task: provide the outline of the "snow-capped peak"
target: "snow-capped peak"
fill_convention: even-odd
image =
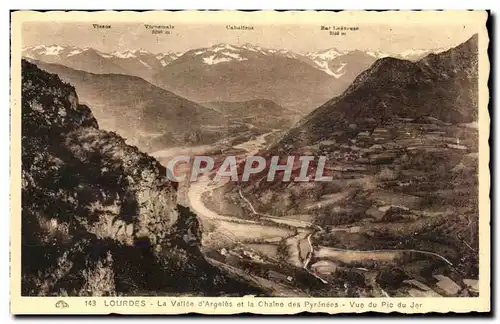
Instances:
[[[150,53],[144,50],[140,49],[131,50],[129,49],[130,50],[120,51],[116,51],[111,54],[115,56],[116,57],[125,59],[130,58],[135,58],[143,54],[147,54]]]
[[[219,44],[206,48],[202,48],[194,50],[190,53],[194,56],[200,58],[204,64],[212,65],[222,63],[233,61],[243,61],[248,60],[248,55],[245,55],[245,50],[241,47],[224,43]]]
[[[81,48],[73,46],[51,45],[34,45],[32,46],[27,46],[23,48],[23,56],[28,58],[50,62],[58,62],[67,58],[75,59],[75,57],[84,53],[90,51],[106,59],[117,60],[135,60],[142,65],[148,68],[152,68],[156,59],[161,66],[165,66],[184,54],[181,52],[176,53],[168,52],[154,54],[144,49],[130,49],[122,51],[116,51],[108,53],[104,52],[88,47]]]
[[[45,47],[45,55],[59,55],[59,53],[65,49],[64,47],[57,45],[50,45],[52,46]]]
[[[332,60],[338,57],[347,53],[346,51],[340,51],[334,48],[330,48],[332,49],[329,49],[317,52],[310,52],[305,55],[308,57],[314,59],[328,60]]]
[[[229,44],[223,43],[221,44],[215,45],[209,48],[210,51],[215,52],[224,51],[222,50],[231,51],[240,51],[240,48],[234,46]]]
[[[71,50],[67,55],[68,57],[71,56],[77,55],[87,51],[91,49],[87,47],[85,48],[76,48]],[[101,54],[100,52],[99,54]]]
[[[127,50],[122,52],[116,51],[112,53],[111,54],[116,57],[125,59],[128,58],[135,58],[136,56],[133,51]]]
[[[366,51],[367,54],[374,57],[374,58],[378,59],[386,57],[391,57],[414,61],[422,58],[432,53],[437,54],[447,50],[446,48],[438,48],[436,49],[409,49],[401,52],[397,52],[391,53],[380,51]]]
[[[399,56],[403,58],[412,57],[428,54],[429,50],[417,49],[410,49],[400,53]]]
[[[202,48],[195,50],[193,54],[196,56],[205,55],[203,54],[210,53],[208,54],[218,53],[222,51],[227,52],[240,52],[242,49],[239,47],[231,45],[232,44],[220,43],[222,44],[217,44],[207,48]]]
[[[255,45],[250,44],[238,45],[239,46],[223,43],[222,44],[218,44],[211,47],[198,49],[191,52],[192,55],[201,57],[204,63],[211,65],[226,62],[233,60],[240,61],[245,61],[249,59],[257,57],[258,55],[271,56],[275,55],[278,56],[292,58],[298,58],[300,55],[285,49],[270,49]]]
[[[177,53],[170,52],[166,52],[164,53],[159,53],[155,55],[155,58],[159,61],[162,66],[165,66],[172,62],[184,54],[183,52],[175,52]]]
[[[209,56],[203,57],[203,61],[205,64],[212,65],[220,63],[229,62],[234,60],[237,61],[244,61],[249,60],[246,58],[241,56],[237,53],[227,51],[223,51],[225,52],[216,53]]]
[[[254,52],[265,52],[263,48],[257,45],[253,45],[248,43],[245,44],[241,46],[241,48]]]
[[[41,55],[54,56],[56,56],[60,54],[64,51],[70,49],[68,50],[73,50],[77,48],[71,47],[66,47],[58,45],[48,45],[50,46],[42,45],[37,45],[35,46],[25,47],[23,50],[25,53]]]
[[[433,49],[411,49],[401,52],[398,57],[409,60],[417,60],[422,58],[432,53],[437,54],[445,51],[449,49],[447,48],[437,48]]]
[[[22,48],[23,52],[26,51],[33,51],[45,49],[47,47],[44,45],[35,45],[33,46],[29,46]]]
[[[374,50],[372,51],[366,51],[365,53],[377,59],[393,56],[393,55],[390,54],[385,52]]]

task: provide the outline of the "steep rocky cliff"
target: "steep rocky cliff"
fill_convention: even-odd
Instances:
[[[255,293],[254,289],[244,283],[235,281],[207,263],[199,250],[200,233],[197,219],[189,210],[176,205],[176,187],[166,179],[166,170],[155,159],[126,144],[123,138],[114,133],[101,130],[89,107],[79,104],[77,94],[72,86],[61,81],[57,75],[46,73],[31,63],[22,61],[22,295],[74,295],[189,294],[206,295]]]

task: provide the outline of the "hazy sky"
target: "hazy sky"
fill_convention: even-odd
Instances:
[[[358,31],[347,31],[345,36],[331,36],[328,31],[321,30],[319,25],[271,25],[253,24],[254,30],[240,31],[226,29],[226,24],[195,25],[175,24],[170,35],[155,35],[141,23],[110,23],[111,29],[95,29],[91,23],[45,22],[26,22],[23,26],[23,46],[37,45],[41,44],[48,45],[56,44],[83,47],[92,47],[105,52],[142,48],[151,52],[184,51],[195,48],[206,47],[220,43],[229,43],[235,45],[249,43],[269,48],[286,49],[301,53],[326,49],[334,47],[341,50],[359,49],[364,50],[379,50],[391,53],[398,53],[412,48],[419,49],[450,48],[465,41],[477,32],[472,25],[429,25],[425,26],[408,23],[404,25],[372,25],[355,24],[349,25],[359,27]]]

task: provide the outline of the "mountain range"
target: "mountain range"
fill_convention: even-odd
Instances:
[[[24,48],[22,53],[23,57],[34,60],[50,63],[60,64],[77,70],[81,70],[92,73],[106,74],[110,73],[117,74],[125,74],[137,76],[148,79],[161,67],[168,64],[181,54],[172,52],[154,54],[141,49],[134,50],[118,51],[107,53],[89,47],[83,48],[71,46],[49,45],[37,45]]]
[[[210,47],[194,49],[183,53],[168,52],[155,54],[141,49],[107,53],[91,48],[79,48],[70,46],[50,45],[40,45],[23,48],[23,56],[34,60],[59,64],[78,70],[100,74],[126,74],[140,77],[190,100],[198,102],[231,101],[245,101],[261,98],[271,100],[284,107],[305,114],[323,103],[333,96],[340,95],[358,75],[369,67],[379,58],[389,56],[410,59],[420,58],[431,51],[427,50],[413,50],[398,54],[369,51],[340,51],[334,48],[326,50],[301,54],[282,49],[271,49],[249,44],[239,46],[228,44],[218,44]]]
[[[108,53],[87,47],[82,48],[73,46],[49,45],[35,45],[25,47],[22,52],[24,57],[51,63],[58,63],[77,69],[77,60],[84,61],[96,55],[118,66],[111,69],[109,73],[124,72],[128,71],[134,75],[133,71],[139,67],[145,67],[151,70],[155,70],[167,65],[188,52],[173,52],[153,53],[143,49],[131,49],[123,51],[116,51]],[[336,69],[328,69],[325,64],[338,59],[353,52],[360,52],[373,59],[377,59],[385,57],[392,57],[415,61],[431,53],[439,53],[446,49],[419,49],[407,50],[400,53],[391,53],[379,51],[369,51],[351,50],[343,51],[333,48],[300,54],[284,49],[271,49],[249,44],[238,46],[227,44],[219,44],[211,47],[194,50],[197,55],[208,53],[215,53],[223,51],[218,58],[208,58],[203,62],[210,65],[235,60],[239,61],[246,60],[226,51],[245,50],[267,56],[280,56],[308,61],[319,69],[337,78],[341,76]],[[97,73],[104,73],[97,67],[89,66],[81,70]]]

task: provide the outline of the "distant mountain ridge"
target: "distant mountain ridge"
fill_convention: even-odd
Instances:
[[[329,62],[354,52],[362,52],[373,59],[377,59],[385,57],[393,57],[411,60],[416,60],[431,53],[438,53],[444,51],[444,49],[419,49],[409,50],[399,53],[392,53],[377,51],[341,50],[332,48],[300,54],[286,49],[271,49],[251,44],[235,45],[221,43],[211,47],[195,49],[184,52],[168,52],[155,53],[142,49],[132,49],[121,51],[115,51],[108,53],[87,47],[82,48],[73,46],[49,45],[40,45],[28,46],[23,49],[23,57],[44,61],[48,63],[56,63],[63,64],[61,60],[67,59],[71,57],[82,58],[91,51],[105,59],[113,61],[119,66],[123,66],[125,72],[130,68],[131,62],[139,62],[143,66],[153,70],[167,65],[188,52],[193,51],[198,55],[205,53],[216,53],[225,50],[239,50],[243,49],[257,54],[268,55],[276,55],[309,61],[319,69],[333,76],[339,75],[325,68],[325,62]],[[231,54],[221,52],[218,59],[206,59],[205,64],[215,64],[230,61],[230,59],[245,60],[245,58],[238,58]],[[98,71],[93,71],[89,69],[82,69],[88,72],[100,73]],[[75,69],[77,67],[67,65]]]
[[[111,53],[107,53],[88,47],[82,48],[71,46],[49,45],[38,45],[25,47],[22,52],[23,57],[50,63],[60,64],[75,69],[93,73],[105,74],[109,73],[120,74],[126,74],[138,76],[148,79],[160,68],[168,64],[182,54],[170,52],[160,53],[155,54],[142,49],[119,51],[115,51]]]
[[[91,48],[78,48],[73,46],[47,45],[30,46],[23,49],[23,56],[33,60],[63,65],[74,69],[97,74],[121,74],[137,76],[195,102],[210,102],[225,101],[234,102],[245,101],[261,98],[269,99],[286,108],[302,114],[306,114],[332,97],[341,94],[359,74],[368,68],[379,58],[390,56],[414,60],[432,51],[428,50],[409,50],[402,53],[391,54],[378,51],[342,51],[334,48],[302,54],[283,49],[271,49],[251,44],[237,45],[222,43],[210,47],[193,49],[182,53],[165,52],[155,54],[143,49],[119,51],[107,53]]]
[[[386,57],[391,57],[414,61],[419,59],[431,53],[438,53],[444,51],[444,49],[417,49],[407,50],[400,53],[391,53],[379,51],[374,51],[352,50],[342,51],[335,48],[330,48],[325,50],[313,52],[309,52],[304,55],[304,59],[308,60],[324,72],[337,78],[341,77],[345,72],[343,71],[345,66],[352,67],[349,65],[350,61],[354,61],[357,65],[362,65],[356,68],[360,71],[364,67],[371,65],[375,60]]]
[[[271,100],[283,107],[303,114],[324,102],[333,95],[340,94],[352,80],[348,78],[337,79],[326,73],[292,52],[266,49],[255,46],[245,45],[240,47],[227,44],[223,44],[201,49],[190,50],[174,61],[160,69],[153,79],[155,84],[196,102],[237,102],[253,100],[259,98]]]
[[[149,147],[151,140],[161,146],[184,145],[195,145],[215,141],[221,134],[214,134],[205,131],[204,127],[212,125],[222,127],[228,123],[221,113],[183,98],[173,93],[155,86],[138,77],[134,76],[115,74],[94,74],[72,69],[65,66],[34,61],[42,70],[58,74],[61,79],[74,85],[79,95],[81,101],[91,106],[101,128],[110,131],[115,131],[123,137],[128,138],[131,144],[139,146],[143,150],[154,149]]]
[[[269,49],[249,44],[239,46],[228,44],[218,44],[210,47],[190,50],[169,64],[161,68],[153,78],[153,82],[182,96],[198,102],[230,101],[231,102],[246,101],[258,98],[267,98],[286,108],[304,114],[325,102],[330,98],[341,94],[359,74],[371,66],[378,58],[387,54],[358,51],[340,51],[333,49],[301,55],[287,50]],[[405,58],[413,55],[424,55],[421,51],[404,52]]]

